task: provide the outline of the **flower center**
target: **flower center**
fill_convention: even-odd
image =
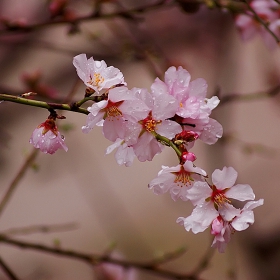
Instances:
[[[161,120],[155,120],[152,118],[151,111],[148,116],[148,117],[143,120],[142,121],[141,123],[144,129],[149,132],[154,132],[156,130],[156,126],[162,122]]]
[[[37,127],[42,127],[44,128],[42,133],[43,135],[47,133],[50,129],[56,136],[58,131],[57,128],[57,127],[54,120],[52,119],[48,119],[43,123],[41,124]]]
[[[115,117],[122,116],[122,113],[121,110],[117,107],[122,104],[123,101],[117,102],[115,103],[109,100],[108,103],[108,105],[106,107],[106,117]]]
[[[94,73],[92,78],[92,76],[89,77],[91,78],[89,82],[88,83],[94,86],[99,86],[99,84],[103,83],[105,79],[104,80],[104,76],[103,78],[100,73]]]
[[[221,206],[226,203],[231,203],[231,201],[225,196],[225,192],[227,189],[222,190],[218,190],[214,184],[212,187],[212,191],[213,190],[211,197],[212,202],[213,201],[215,208]]]
[[[190,172],[187,172],[181,164],[181,170],[179,172],[175,172],[172,174],[176,175],[176,177],[174,181],[177,185],[177,186],[182,187],[187,185],[191,185],[191,184],[193,180],[190,175]]]

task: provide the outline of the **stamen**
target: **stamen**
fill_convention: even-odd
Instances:
[[[213,192],[211,198],[211,199],[217,208],[218,207],[219,207],[226,203],[229,203],[230,205],[231,201],[225,196],[225,190],[218,190],[213,184],[212,188]]]

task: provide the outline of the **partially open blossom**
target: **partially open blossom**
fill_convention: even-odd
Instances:
[[[55,153],[58,149],[62,149],[66,151],[68,150],[68,149],[64,142],[64,138],[60,133],[58,130],[54,120],[52,119],[47,119],[44,123],[40,124],[33,132],[31,137],[29,141],[35,148],[39,148],[42,152],[46,153],[51,154]]]
[[[252,210],[257,207],[263,205],[264,200],[261,199],[257,201],[250,201],[246,203],[242,209],[240,209],[238,214],[230,221],[226,221],[220,216],[213,220],[212,225],[211,234],[215,235],[213,242],[211,246],[217,248],[220,253],[225,252],[226,245],[229,243],[231,235],[232,234],[237,231],[241,231],[247,229],[250,225],[254,223],[254,214]]]
[[[214,235],[214,239],[211,246],[218,249],[219,252],[221,253],[225,252],[226,247],[230,240],[231,235],[232,233],[232,229],[230,226],[229,222],[223,220],[221,216],[219,216],[213,220],[212,225],[211,234]]]
[[[108,89],[114,86],[121,84],[126,85],[123,75],[118,68],[111,66],[107,67],[106,61],[95,61],[91,56],[88,60],[85,54],[81,54],[74,57],[73,61],[73,65],[76,67],[77,73],[80,78],[85,84],[89,88],[96,92],[97,94],[101,94],[103,89]]]

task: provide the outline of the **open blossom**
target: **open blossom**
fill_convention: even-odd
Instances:
[[[111,66],[107,67],[106,61],[95,61],[91,56],[88,60],[85,54],[81,54],[74,57],[73,61],[73,65],[76,67],[77,73],[80,78],[85,84],[88,87],[94,91],[99,95],[103,89],[108,89],[116,85],[121,84],[126,85],[123,75],[118,68]]]
[[[241,212],[232,205],[230,199],[234,199],[242,201],[249,200],[253,200],[255,196],[251,187],[246,184],[240,184],[234,185],[237,178],[237,172],[231,167],[224,167],[223,170],[215,170],[212,175],[212,179],[213,185],[209,186],[207,182],[195,182],[192,188],[188,192],[188,198],[196,207],[190,216],[186,218],[181,217],[177,219],[177,222],[183,225],[187,231],[191,230],[195,233],[204,231],[213,221],[216,218],[220,215],[225,221],[230,221]]]
[[[191,81],[191,77],[188,71],[179,66],[177,70],[173,65],[165,73],[165,82],[164,82],[157,78],[152,86],[152,91],[156,92],[157,91],[165,92],[175,97],[179,105],[176,114],[181,117],[184,118],[201,119],[208,118],[211,112],[219,103],[219,99],[215,96],[210,99],[206,98],[207,90],[208,85],[205,80],[201,78]]]
[[[182,130],[181,126],[177,123],[168,119],[173,117],[177,109],[178,104],[175,98],[165,93],[160,92],[154,93],[150,93],[147,91],[142,90],[135,93],[137,97],[145,103],[150,110],[147,116],[136,123],[132,123],[133,128],[134,132],[132,137],[136,143],[132,145],[135,153],[139,161],[152,160],[154,156],[162,151],[164,147],[155,137],[157,133],[158,134],[167,138],[172,139],[176,134],[181,132]]]
[[[64,137],[62,137],[55,124],[55,121],[52,119],[47,119],[44,123],[40,124],[33,132],[31,137],[29,141],[35,148],[39,148],[42,152],[46,153],[51,154],[55,153],[58,149],[64,149],[66,152],[68,149],[64,142]]]
[[[194,182],[203,180],[203,176],[207,175],[205,171],[198,167],[195,167],[191,161],[187,161],[182,165],[180,164],[174,167],[162,166],[162,170],[158,173],[158,177],[152,180],[149,185],[149,188],[153,190],[155,194],[161,194],[165,193],[169,191],[172,198],[174,200],[182,199],[184,201],[188,201],[188,193],[189,189],[193,186]]]
[[[114,141],[118,138],[124,138],[126,133],[126,126],[128,125],[127,121],[136,122],[146,117],[149,111],[149,109],[143,101],[139,99],[134,95],[132,91],[129,91],[126,87],[122,86],[123,87],[117,87],[109,90],[108,99],[95,103],[87,109],[90,112],[87,117],[86,125],[81,128],[84,133],[88,133],[95,125],[99,125],[103,126],[103,132],[105,137],[110,141]]]

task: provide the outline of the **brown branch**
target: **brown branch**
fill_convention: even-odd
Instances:
[[[68,224],[52,225],[36,225],[23,227],[17,228],[13,228],[3,231],[0,232],[0,235],[10,236],[13,235],[25,235],[37,233],[46,233],[59,232],[73,230],[78,229],[77,224],[73,223],[66,223]]]
[[[0,256],[0,268],[1,266],[3,270],[9,278],[9,279],[14,280],[19,280],[19,279],[14,273],[7,265]]]
[[[193,270],[192,275],[197,276],[206,269],[209,265],[211,259],[215,251],[212,247],[209,247],[205,254],[199,263],[197,267]]]
[[[28,33],[42,28],[47,26],[56,25],[66,25],[77,26],[79,23],[92,20],[109,19],[117,17],[128,19],[136,19],[133,17],[137,14],[141,14],[154,9],[165,6],[168,1],[164,0],[160,0],[157,2],[149,5],[145,5],[140,7],[124,10],[106,14],[96,13],[95,12],[91,14],[86,16],[80,17],[70,20],[63,19],[55,20],[48,21],[35,24],[25,25],[13,25],[9,26],[9,24],[5,25],[6,29],[0,31],[0,35],[12,33]]]
[[[3,198],[0,203],[0,217],[3,212],[4,209],[11,198],[17,187],[19,182],[23,177],[25,174],[27,170],[33,162],[36,157],[38,153],[38,150],[36,149],[32,149],[31,153],[30,153],[26,159],[26,160],[12,181],[7,190]]]
[[[263,92],[253,93],[243,94],[233,93],[225,95],[221,97],[220,98],[220,105],[223,105],[230,102],[237,101],[251,101],[257,99],[265,98],[269,97],[273,97],[279,94],[280,92],[280,84],[270,90],[266,92],[265,91]]]
[[[66,257],[74,259],[85,262],[90,265],[96,265],[102,263],[109,263],[119,265],[125,268],[133,268],[145,271],[154,274],[163,278],[175,279],[196,280],[200,280],[199,276],[191,274],[182,274],[158,268],[158,259],[153,260],[146,262],[136,262],[123,260],[119,260],[111,257],[106,254],[105,255],[89,254],[71,250],[67,250],[59,248],[46,246],[41,244],[26,242],[12,239],[4,235],[0,235],[0,243],[2,243],[18,247],[22,249],[28,249],[38,251],[42,253],[48,253],[53,254],[59,256]],[[164,259],[169,261],[169,260],[177,258],[182,254],[181,250],[178,250],[173,253],[169,253],[165,255]],[[199,270],[200,273],[204,267]],[[195,274],[198,274],[197,270]]]

